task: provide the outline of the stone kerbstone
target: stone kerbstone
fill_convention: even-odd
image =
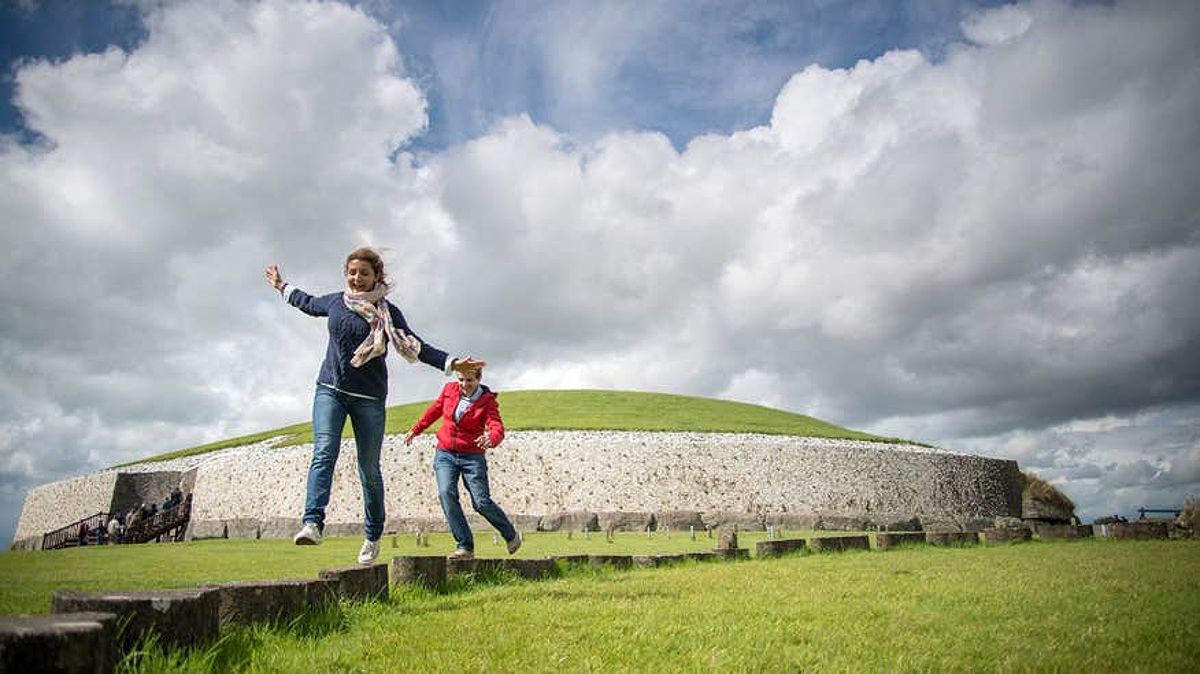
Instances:
[[[718,533],[716,548],[718,550],[724,550],[737,549],[738,545],[737,528],[733,526],[726,525],[721,527]]]
[[[554,557],[555,561],[560,561],[569,565],[582,565],[590,563],[590,555],[584,554],[579,554],[575,555],[563,555]]]
[[[259,520],[251,518],[234,518],[226,521],[226,534],[229,539],[256,539],[260,538]]]
[[[451,577],[461,575],[492,572],[509,573],[523,579],[530,580],[538,580],[550,577],[558,573],[554,558],[533,559],[515,558],[476,558],[471,560],[447,559],[447,575]]]
[[[240,624],[271,623],[285,624],[297,618],[312,607],[311,600],[318,591],[314,588],[326,586],[316,580],[293,579],[289,580],[244,581],[202,585],[201,589],[212,589],[217,593],[219,617],[221,626]]]
[[[655,518],[653,513],[645,512],[599,512],[596,520],[601,531],[645,531],[648,527],[653,529],[655,525]]]
[[[538,528],[542,531],[564,531],[568,530],[575,531],[601,531],[596,513],[589,511],[567,511],[545,515],[540,518]]]
[[[764,515],[763,520],[764,526],[770,526],[779,529],[795,531],[810,531],[820,529],[820,516],[815,513],[775,513]]]
[[[910,531],[906,532],[881,532],[876,534],[875,543],[877,549],[888,549],[897,547],[902,545],[925,544],[927,541],[925,532],[917,532]]]
[[[291,539],[299,530],[303,524],[300,518],[296,517],[271,517],[261,521],[259,527],[259,536],[263,539]]]
[[[538,580],[555,576],[558,572],[554,559],[548,557],[540,559],[531,559],[515,558],[502,560],[508,569],[520,577],[529,580]]]
[[[984,543],[991,545],[1025,542],[1032,540],[1032,531],[1024,527],[1013,528],[1005,527],[994,528],[986,529],[981,532]]]
[[[432,589],[444,584],[447,577],[447,559],[442,556],[397,556],[392,559],[392,580],[394,584],[408,583]]]
[[[750,551],[746,548],[729,548],[727,549],[720,549],[714,550],[712,554],[718,559],[727,560],[750,559]]]
[[[837,531],[863,531],[867,529],[869,523],[866,517],[857,517],[825,513],[822,513],[820,520],[819,527],[822,530]]]
[[[778,539],[761,541],[756,543],[756,556],[764,558],[781,556],[787,554],[803,551],[806,547],[806,539]]]
[[[809,548],[820,552],[841,551],[855,549],[869,550],[869,537],[865,535],[856,535],[854,536],[838,536],[808,539],[807,544]]]
[[[342,537],[363,536],[363,526],[362,522],[338,522],[336,523],[327,523],[324,528],[323,535],[327,537]]]
[[[686,554],[667,554],[665,555],[641,555],[633,557],[633,562],[635,566],[652,568],[679,563],[687,559]]]
[[[667,511],[661,511],[654,514],[657,529],[663,530],[668,528],[673,531],[685,531],[690,529],[703,530],[705,526],[702,515],[699,511],[685,510],[671,510]]]
[[[1059,540],[1089,538],[1093,537],[1093,529],[1091,525],[1039,525],[1037,529],[1038,536],[1044,540]]]
[[[385,525],[385,531],[411,534],[419,532],[445,532],[449,529],[443,517],[399,517],[388,519]]]
[[[1109,536],[1116,539],[1149,540],[1154,539],[1165,539],[1169,537],[1169,523],[1162,521],[1139,520],[1134,522],[1107,524]]]
[[[200,520],[192,519],[189,524],[185,538],[188,540],[201,540],[227,538],[225,521],[213,520]]]
[[[631,555],[589,555],[589,563],[594,566],[600,566],[609,565],[615,568],[622,569],[627,569],[632,567],[633,563],[633,559]]]
[[[735,526],[741,530],[755,531],[766,530],[763,517],[754,513],[727,511],[711,511],[703,513],[702,519],[706,527],[717,529],[727,526]]]
[[[340,597],[353,601],[365,601],[387,599],[389,594],[388,563],[377,563],[369,565],[360,565],[323,569],[318,574],[319,578],[333,581],[334,592]]]
[[[942,547],[969,545],[976,545],[980,542],[978,533],[971,531],[931,531],[925,533],[926,542],[932,545]]]
[[[713,561],[719,558],[715,552],[690,552],[685,554],[688,559],[698,561]]]
[[[114,613],[119,623],[127,625],[120,636],[122,648],[131,649],[146,635],[155,634],[164,647],[192,647],[216,638],[219,632],[220,618],[218,593],[210,589],[178,589],[119,592],[105,592],[89,593],[70,590],[57,590],[53,595],[51,613],[96,612]]]
[[[0,672],[24,673],[31,672],[57,672],[87,674],[107,674],[113,671],[118,660],[116,614],[104,612],[81,612],[37,615],[12,615],[0,616]]]

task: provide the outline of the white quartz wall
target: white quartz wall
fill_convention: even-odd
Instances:
[[[15,542],[36,537],[39,545],[42,534],[62,527],[100,512],[107,512],[111,505],[117,474],[114,470],[76,477],[36,487],[27,494],[14,538]]]
[[[510,433],[503,445],[488,452],[492,496],[509,514],[535,517],[570,511],[613,512],[719,511],[760,515],[809,514],[851,518],[917,517],[927,521],[961,521],[1020,514],[1018,471],[1015,463],[910,445],[769,435],[615,432],[524,431]],[[192,499],[195,535],[287,535],[302,513],[311,444],[273,450],[268,441],[196,457],[133,467],[122,470],[198,470]],[[399,435],[385,438],[382,459],[389,521],[405,518],[442,519],[432,472],[433,442],[431,433],[405,448]],[[47,485],[29,494],[18,533],[55,529],[63,520],[97,511],[78,503],[86,490],[90,503],[109,503],[113,474],[99,474]],[[363,508],[353,441],[346,440],[336,469],[326,523],[345,533],[360,530]],[[465,510],[470,511],[466,490],[462,490]],[[110,494],[101,498],[106,483]]]

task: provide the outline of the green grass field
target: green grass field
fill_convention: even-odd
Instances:
[[[468,583],[442,593],[396,588],[389,603],[344,604],[339,610],[292,627],[241,629],[201,653],[127,659],[124,671],[713,671],[1101,671],[1192,672],[1200,670],[1200,582],[1200,541],[1093,541],[941,549],[922,546],[888,551],[806,554],[782,559],[682,564],[676,567],[623,571],[576,570],[554,580]],[[319,568],[345,565],[358,547],[356,538],[334,538],[321,547],[295,547],[284,541],[212,541],[0,555],[0,610],[44,611],[53,588],[103,589],[184,586],[223,580],[314,576]],[[615,542],[560,533],[533,533],[520,555],[532,557],[593,552],[635,554],[710,549],[713,542],[703,536],[619,534]],[[383,559],[398,554],[439,554],[451,548],[447,535],[433,535],[430,548],[418,548],[411,537],[385,538]],[[485,536],[478,547],[483,556],[502,556]],[[752,548],[762,533],[743,533],[741,545]]]
[[[847,429],[811,417],[762,406],[707,398],[642,392],[584,390],[522,391],[501,392],[499,399],[506,427],[510,430],[607,430],[757,433],[899,442],[903,440],[877,436]],[[282,438],[275,444],[280,447],[312,442],[311,424],[302,423],[149,457],[144,461],[155,461],[206,453],[220,449],[254,443],[271,438]],[[426,401],[388,408],[387,434],[402,434],[418,419],[430,402]]]

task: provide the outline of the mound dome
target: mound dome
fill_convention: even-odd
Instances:
[[[742,403],[648,393],[584,391],[500,392],[500,404],[510,436],[488,454],[493,496],[524,530],[592,527],[626,529],[703,527],[731,523],[751,529],[774,525],[789,529],[980,528],[996,517],[1021,515],[1021,481],[1016,462],[974,456],[849,430],[809,417]],[[311,444],[307,423],[179,452],[38,487],[28,494],[13,546],[34,547],[41,534],[99,512],[121,512],[141,501],[158,501],[178,483],[194,497],[189,537],[288,537],[299,525]],[[402,434],[428,403],[391,407],[382,460],[390,531],[444,529],[432,474],[433,436],[429,433],[405,448]],[[336,472],[326,528],[329,535],[360,535],[362,504],[352,440],[346,440]]]

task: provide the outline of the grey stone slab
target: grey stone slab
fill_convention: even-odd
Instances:
[[[214,590],[218,597],[220,625],[267,623],[285,624],[295,619],[311,608],[310,601],[318,584],[316,580],[302,579],[286,580],[245,581],[217,584],[207,584],[200,587]]]
[[[553,558],[557,561],[560,561],[569,565],[581,565],[590,563],[590,555],[584,554],[578,554],[576,555],[567,555],[557,556]]]
[[[1093,537],[1093,529],[1092,525],[1039,525],[1036,530],[1039,537],[1044,540],[1062,540],[1088,538]]]
[[[339,522],[337,523],[327,523],[322,532],[324,536],[336,537],[351,536],[363,536],[363,524],[360,522]]]
[[[713,561],[719,558],[715,552],[691,552],[686,554],[686,558],[697,561]]]
[[[610,566],[620,569],[627,569],[632,567],[634,558],[630,555],[589,555],[589,563],[594,566]]]
[[[378,563],[370,565],[359,565],[326,569],[320,571],[317,577],[334,581],[334,590],[338,596],[353,601],[368,601],[388,598],[389,592],[388,563]]]
[[[855,535],[851,536],[836,536],[808,539],[807,544],[809,548],[815,551],[822,552],[842,551],[856,549],[869,550],[869,537],[865,535]]]
[[[655,518],[653,513],[647,512],[631,512],[612,511],[597,513],[597,522],[601,531],[630,531],[639,532],[644,531],[649,527],[652,531],[655,526]]]
[[[188,540],[199,540],[227,538],[225,522],[220,520],[198,520],[194,519],[189,522],[188,530],[185,538]]]
[[[1115,539],[1147,540],[1168,538],[1170,529],[1167,522],[1159,521],[1139,521],[1111,524],[1107,525],[1108,536]]]
[[[729,560],[750,559],[750,551],[746,548],[730,548],[728,549],[716,549],[712,553],[716,559]]]
[[[302,520],[298,517],[272,517],[261,520],[259,527],[259,536],[263,539],[290,539],[297,533],[302,526]]]
[[[1032,538],[1032,531],[1024,527],[1018,528],[994,528],[986,529],[981,532],[984,543],[992,545],[1015,543],[1030,541]]]
[[[927,531],[925,534],[926,542],[935,546],[944,547],[970,545],[978,545],[980,541],[978,533],[971,531]]]
[[[703,530],[705,526],[701,512],[689,510],[670,510],[657,512],[654,515],[657,529],[663,530],[668,528],[673,531],[686,531],[690,529]]]
[[[104,612],[82,612],[53,614],[0,616],[0,672],[24,673],[29,672],[60,672],[74,674],[107,674],[113,671],[119,656],[116,641],[117,631],[115,614]]]
[[[775,540],[758,541],[756,544],[756,556],[762,558],[775,557],[802,551],[807,547],[806,539],[777,539]]]
[[[566,511],[545,515],[540,518],[538,526],[540,531],[564,531],[568,530],[577,531],[600,531],[597,514],[590,511]]]
[[[229,539],[256,539],[260,538],[260,524],[258,519],[252,518],[235,518],[226,521],[226,534]]]
[[[165,647],[192,647],[214,639],[218,634],[220,621],[218,593],[210,589],[178,589],[91,593],[68,590],[57,590],[52,597],[51,613],[103,612],[116,614],[119,624],[125,625],[119,640],[124,649],[132,648],[145,636],[154,633]]]
[[[880,532],[876,534],[875,541],[875,547],[878,549],[889,549],[905,545],[926,544],[927,540],[925,532],[907,531],[909,532]]]
[[[447,576],[447,558],[440,556],[397,556],[392,559],[392,583],[397,584],[413,584],[432,589],[445,583]]]
[[[766,530],[763,516],[753,513],[726,511],[709,511],[702,514],[702,520],[707,527],[714,529],[718,529],[724,526],[736,526],[739,530],[756,531]]]

